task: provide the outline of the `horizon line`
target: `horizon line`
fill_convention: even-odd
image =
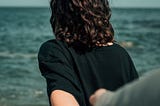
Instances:
[[[145,7],[136,6],[138,7],[134,6],[130,6],[132,7],[126,6],[127,7],[117,6],[111,6],[111,8],[123,8],[121,9],[125,8],[124,9],[130,8],[133,9],[131,8],[135,9],[133,8],[137,9],[135,8],[140,9],[160,9],[160,7],[151,7],[143,6]],[[0,6],[0,8],[51,8],[48,6]]]

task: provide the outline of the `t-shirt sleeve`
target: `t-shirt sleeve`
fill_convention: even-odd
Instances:
[[[49,97],[49,99],[52,92],[52,91],[57,90],[62,90],[71,93],[78,101],[78,99],[80,95],[80,88],[78,82],[76,78],[76,75],[69,60],[66,58],[68,58],[67,55],[65,55],[64,51],[57,45],[56,44],[47,42],[47,43],[42,44],[42,45],[39,51],[38,57],[40,72],[41,70],[42,76],[46,77],[45,78],[47,83],[47,92]]]
[[[133,62],[130,56],[129,55],[128,53],[128,57],[130,69],[129,75],[130,73],[130,80],[133,81],[133,80],[138,78],[139,77],[137,71]]]

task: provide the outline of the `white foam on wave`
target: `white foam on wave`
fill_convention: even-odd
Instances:
[[[24,53],[16,53],[4,52],[0,52],[0,57],[7,58],[36,58],[37,56],[37,54],[35,53],[28,54]]]
[[[134,43],[130,41],[125,41],[123,42],[119,42],[120,45],[124,47],[130,48],[134,46]]]

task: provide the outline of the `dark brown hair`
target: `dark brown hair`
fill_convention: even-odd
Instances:
[[[51,0],[50,5],[52,12],[52,14],[50,20],[53,30],[54,34],[55,32],[56,39],[59,39],[64,41],[68,43],[69,44],[71,44],[78,41],[82,43],[89,47],[94,47],[97,43],[104,44],[108,43],[109,42],[113,42],[114,31],[110,22],[111,12],[108,0]]]

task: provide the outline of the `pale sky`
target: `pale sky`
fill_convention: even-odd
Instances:
[[[110,3],[112,7],[153,7],[160,8],[160,0],[110,0]],[[46,7],[49,6],[49,1],[51,0],[0,0],[0,6],[19,6],[23,7],[24,6],[36,6],[40,7],[42,6]]]

